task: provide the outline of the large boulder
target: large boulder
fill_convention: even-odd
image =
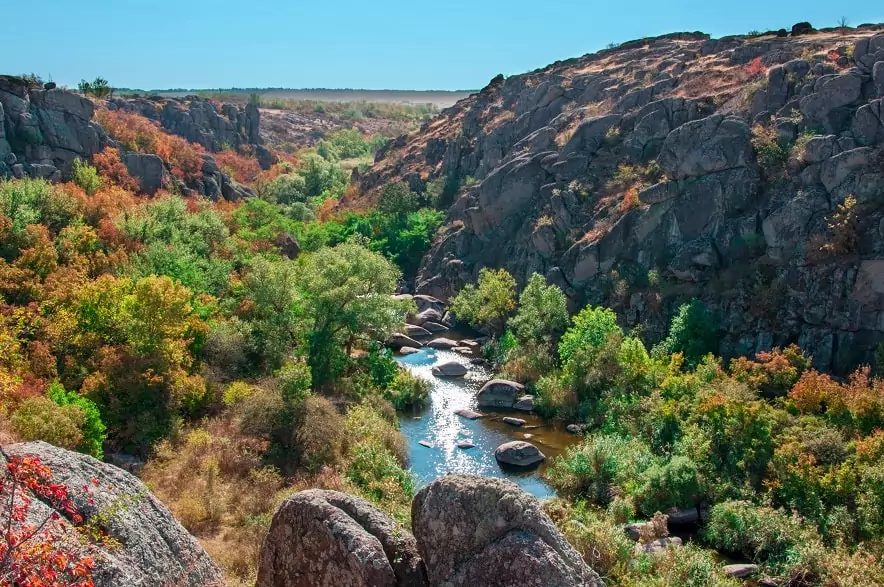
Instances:
[[[454,361],[450,361],[434,366],[432,369],[432,374],[437,377],[462,377],[466,375],[468,371],[467,367],[461,363]]]
[[[512,381],[497,379],[486,382],[477,394],[478,407],[512,409],[518,400],[525,395],[525,388],[522,384]]]
[[[224,584],[221,572],[195,539],[175,519],[169,511],[140,480],[119,468],[99,461],[89,456],[61,449],[43,442],[30,442],[4,446],[0,460],[25,456],[36,456],[53,471],[53,480],[70,488],[73,503],[87,520],[100,515],[100,524],[120,546],[101,550],[96,560],[94,579],[97,586],[146,585],[220,586]],[[31,508],[44,518],[54,512],[50,505],[35,499]],[[93,480],[97,481],[90,497],[79,488],[93,487]]]
[[[415,348],[419,348],[423,346],[421,343],[401,333],[396,333],[391,336],[387,343],[387,346],[395,350],[405,346]]]
[[[599,577],[583,560],[543,512],[536,498],[526,493],[513,483],[505,480],[463,475],[446,475],[420,490],[412,502],[412,523],[418,546],[425,563],[430,584],[451,587],[509,587],[515,585],[541,585],[545,587],[598,586],[604,585]]]
[[[428,585],[424,568],[413,536],[404,528],[365,500],[339,492],[323,490],[307,490],[295,494],[284,501],[274,515],[271,526],[260,553],[257,587],[423,587]]]
[[[801,99],[800,104],[801,111],[811,124],[822,125],[828,132],[839,132],[838,123],[829,119],[830,114],[837,109],[856,102],[862,94],[863,81],[861,76],[853,72],[840,75],[828,75],[820,77],[814,84],[814,92]]]
[[[751,157],[750,130],[746,122],[739,118],[716,114],[705,118],[687,123],[672,131],[665,139],[659,159],[660,166],[670,179],[682,179],[701,176],[730,169],[746,166]]]
[[[135,152],[126,152],[121,156],[124,162],[130,175],[139,181],[141,191],[148,195],[152,195],[162,188],[166,179],[166,170],[162,159],[158,155]]]
[[[544,461],[546,457],[536,446],[528,442],[522,441],[512,441],[500,445],[495,451],[494,455],[497,461],[502,464],[518,467],[532,467]],[[524,423],[523,420],[512,418],[503,419]]]
[[[426,343],[426,346],[436,349],[449,350],[459,346],[458,342],[448,338],[440,337],[441,338],[436,338]]]

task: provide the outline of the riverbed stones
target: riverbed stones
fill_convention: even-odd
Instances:
[[[475,411],[467,408],[455,410],[455,414],[470,420],[475,420],[480,418],[485,415]]]
[[[421,440],[417,443],[427,448],[434,448],[434,444],[427,440]]]
[[[437,365],[432,368],[432,374],[437,377],[462,377],[466,375],[468,371],[467,367],[461,363],[451,361]]]
[[[436,322],[432,321],[428,321],[423,323],[422,327],[431,333],[437,333],[447,331],[448,327]]]
[[[472,350],[468,347],[458,346],[460,347],[455,347],[451,350],[460,354],[467,356],[472,356]]]
[[[355,587],[426,587],[428,583],[414,537],[392,519],[363,499],[340,492],[314,489],[297,493],[285,500],[274,515],[269,533],[261,550],[256,587],[302,587],[344,585]]]
[[[449,350],[459,346],[458,342],[448,338],[440,337],[441,338],[436,338],[425,344],[431,348],[445,350]]]
[[[468,440],[462,440],[457,442],[457,447],[464,450],[473,448],[476,446],[472,441]]]
[[[387,346],[395,350],[405,346],[415,348],[419,348],[423,346],[421,343],[401,333],[397,333],[392,335],[388,341]]]
[[[584,424],[570,424],[566,426],[566,430],[568,433],[577,435],[585,433],[588,427]]]
[[[500,379],[495,379],[486,383],[479,391],[477,395],[477,399],[479,407],[501,408],[506,409],[512,409],[518,398],[523,397],[525,390],[524,385],[512,381]]]
[[[423,326],[428,322],[436,323],[441,322],[443,316],[440,311],[433,308],[428,308],[414,316],[411,322],[413,324]]]
[[[416,348],[407,346],[402,346],[404,347],[399,348],[397,352],[399,355],[404,356],[415,354],[420,352],[420,350]]]
[[[427,337],[431,336],[431,332],[425,328],[417,325],[408,324],[406,327],[406,335],[413,338],[418,338]]]
[[[506,424],[517,427],[521,427],[525,425],[526,421],[522,419],[518,418],[510,417],[505,417],[501,420]]]
[[[535,408],[534,397],[530,395],[525,395],[518,398],[514,404],[513,409],[520,411],[529,412],[533,412]]]
[[[534,445],[528,442],[522,441],[512,441],[500,445],[495,451],[494,455],[498,462],[508,465],[520,467],[530,467],[538,464],[542,462],[546,459],[545,455]]]
[[[428,309],[433,309],[437,311],[441,314],[444,314],[445,310],[445,303],[435,297],[427,295],[414,295],[412,298],[416,305],[419,312],[423,312]]]
[[[412,502],[412,525],[427,571],[429,584],[450,587],[510,587],[514,585],[532,585],[558,587],[601,587],[603,583],[598,576],[582,559],[542,510],[537,499],[507,480],[465,475],[446,475],[420,490]]]

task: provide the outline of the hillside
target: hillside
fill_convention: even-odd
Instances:
[[[360,194],[347,202],[362,207],[389,181],[405,181],[417,192],[441,183],[446,224],[422,263],[414,285],[416,291],[446,298],[477,277],[480,267],[505,267],[522,286],[535,271],[566,291],[572,310],[590,302],[615,308],[627,327],[641,326],[646,338],[660,340],[675,306],[697,296],[720,316],[726,336],[719,349],[724,356],[744,355],[796,342],[811,353],[816,367],[844,372],[856,364],[873,362],[876,347],[884,335],[880,224],[884,181],[881,164],[884,37],[878,24],[853,29],[817,31],[803,27],[766,34],[712,39],[703,33],[680,33],[638,40],[521,75],[495,78],[489,85],[378,154],[374,167],[361,177]]]

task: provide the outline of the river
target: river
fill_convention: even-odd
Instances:
[[[487,369],[470,364],[469,359],[453,351],[437,350],[425,347],[415,354],[397,358],[398,362],[418,376],[431,382],[431,394],[425,407],[400,415],[401,430],[408,442],[410,467],[420,487],[449,472],[475,474],[509,479],[537,497],[552,497],[556,492],[541,478],[546,466],[569,446],[578,442],[579,438],[567,433],[561,425],[548,422],[533,414],[485,411],[485,417],[475,420],[469,420],[453,413],[458,409],[469,408],[477,411],[475,396],[480,387],[493,376]],[[499,445],[513,440],[526,440],[536,445],[547,457],[546,462],[531,470],[504,469],[495,461],[494,452]],[[435,364],[448,361],[457,361],[470,367],[466,377],[456,379],[436,378],[430,371]],[[513,416],[526,420],[525,427],[513,427],[501,421],[504,416]],[[458,448],[457,443],[464,440],[470,441],[476,446],[468,449]],[[429,447],[419,444],[423,441],[433,446]]]

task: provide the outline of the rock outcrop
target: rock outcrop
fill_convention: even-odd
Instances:
[[[598,575],[590,569],[541,510],[538,501],[509,481],[462,475],[447,475],[420,490],[412,503],[412,523],[419,550],[423,556],[430,584],[456,587],[481,585],[489,587],[533,584],[551,587],[602,585]]]
[[[362,499],[334,491],[310,490],[294,494],[278,508],[261,552],[257,587],[381,587],[385,586],[432,587],[508,587],[525,584],[549,587],[600,587],[604,585],[542,511],[536,498],[509,481],[474,476],[448,475],[424,487],[415,497],[412,507],[413,535]]]
[[[136,98],[113,98],[108,101],[108,109],[135,113],[160,123],[162,127],[171,133],[203,146],[208,151],[217,152],[227,149],[238,149],[246,145],[257,146],[263,143],[259,133],[260,125],[260,110],[253,104],[242,106],[231,104],[216,105],[214,101],[196,96],[187,96],[181,99],[156,97]],[[265,158],[264,163],[273,163]]]
[[[427,585],[424,567],[417,550],[415,539],[410,533],[365,500],[336,491],[308,490],[298,493],[287,499],[276,512],[260,555],[257,587],[422,587]]]
[[[402,180],[418,191],[432,182],[444,182],[447,221],[422,263],[411,291],[445,299],[476,278],[483,267],[508,269],[522,286],[535,271],[564,290],[574,311],[589,303],[614,307],[626,328],[641,324],[650,343],[663,338],[676,308],[694,296],[703,300],[720,320],[724,335],[718,352],[727,359],[797,342],[813,357],[814,367],[844,372],[861,363],[873,363],[876,346],[884,340],[884,295],[860,280],[862,265],[884,259],[884,167],[884,32],[884,26],[868,25],[846,31],[817,31],[804,22],[790,35],[785,31],[753,37],[712,38],[701,33],[678,33],[629,43],[495,82],[443,112],[437,119],[378,153],[373,168],[360,176],[362,206],[390,181]],[[828,221],[850,194],[856,198],[855,246],[847,252],[822,246],[840,236],[830,233]]]
[[[101,513],[100,526],[113,539],[119,543],[118,547],[103,549],[96,555],[95,584],[100,587],[114,587],[122,585],[181,585],[191,587],[224,585],[220,570],[197,542],[174,518],[167,508],[136,478],[123,470],[85,455],[58,448],[43,442],[30,442],[5,446],[0,449],[0,462],[13,457],[36,456],[52,470],[54,482],[63,484],[70,488],[72,501],[87,521]],[[31,507],[32,515],[41,521],[55,512],[48,503],[34,499]],[[93,486],[92,479],[98,481],[93,492],[88,496],[79,489]],[[59,510],[58,515],[65,516],[65,512]]]
[[[31,177],[59,181],[69,179],[74,159],[87,160],[107,147],[119,148],[121,159],[132,176],[139,181],[141,192],[151,195],[175,182],[177,190],[187,195],[198,194],[214,199],[238,200],[255,195],[252,189],[238,183],[220,169],[211,154],[205,154],[201,175],[182,183],[171,175],[165,163],[156,155],[126,151],[92,120],[97,106],[90,100],[63,89],[31,88],[24,79],[12,76],[0,76],[0,177]],[[258,134],[259,114],[256,107],[239,108],[231,105],[222,106],[220,115],[212,102],[196,98],[161,109],[151,100],[112,98],[105,105],[112,109],[121,109],[143,115],[160,123],[170,132],[202,145],[210,151],[245,145],[259,146],[260,138]]]

